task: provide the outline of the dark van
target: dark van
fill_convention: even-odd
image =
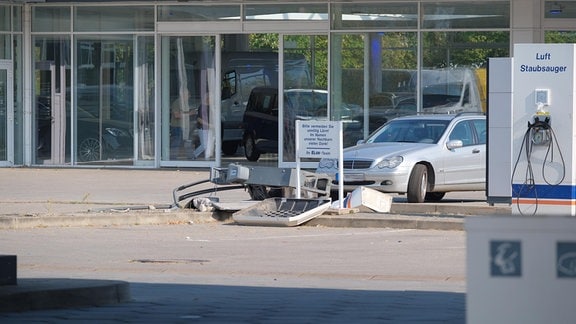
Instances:
[[[262,153],[277,153],[279,145],[278,135],[279,129],[278,89],[274,87],[256,87],[251,91],[243,118],[243,145],[246,158],[250,161],[257,161]],[[289,161],[294,159],[295,153],[295,120],[328,120],[328,94],[327,90],[315,89],[289,89],[284,91],[284,121],[283,128],[285,160]],[[352,125],[360,126],[359,122],[353,122],[352,117],[361,115],[361,107],[345,104],[344,108],[345,114],[344,119],[348,119],[346,128]]]

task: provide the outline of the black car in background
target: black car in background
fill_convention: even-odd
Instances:
[[[279,142],[278,137],[279,126],[278,91],[277,87],[256,87],[251,91],[243,118],[244,133],[243,138],[243,145],[246,158],[250,161],[257,161],[262,153],[278,153]],[[284,155],[287,160],[293,160],[295,155],[295,120],[327,120],[328,94],[327,90],[311,89],[290,89],[284,91],[284,122],[283,126],[284,146]],[[356,118],[361,116],[361,107],[344,103],[341,116],[344,122],[344,130],[352,134],[360,134],[361,124]],[[348,136],[349,143],[345,142],[345,146],[355,144],[359,138]]]
[[[133,156],[133,135],[131,122],[118,119],[106,118],[98,116],[98,110],[94,106],[94,102],[86,106],[79,106],[75,112],[76,118],[77,142],[77,158],[79,162],[87,162],[111,159],[131,159]],[[42,159],[51,156],[52,132],[52,125],[51,101],[49,96],[38,96],[36,107],[37,107],[36,118],[38,132],[37,143],[37,158]],[[70,146],[71,122],[70,103],[67,101],[66,110],[66,151]],[[88,104],[88,100],[83,103]]]

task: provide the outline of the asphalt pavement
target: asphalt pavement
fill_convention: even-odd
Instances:
[[[210,170],[198,169],[126,170],[122,169],[12,168],[0,168],[0,229],[6,233],[54,228],[95,228],[115,226],[155,225],[159,226],[200,224],[212,226],[235,225],[230,217],[232,211],[199,211],[175,205],[173,194],[174,189],[186,184],[201,182],[210,179]],[[483,215],[501,215],[510,213],[510,206],[490,206],[486,203],[484,191],[483,192],[450,193],[441,201],[436,203],[408,204],[402,196],[394,196],[390,213],[378,213],[363,209],[322,215],[310,221],[303,226],[313,228],[369,228],[387,230],[436,230],[462,232],[465,217]],[[35,278],[19,278],[17,286],[0,286],[0,312],[122,303],[132,299],[134,294],[126,281],[107,278],[72,280],[57,278],[42,280]],[[211,197],[224,205],[237,206],[248,206],[255,203],[243,189],[227,190],[208,182],[193,186],[193,190],[209,190],[202,197]]]
[[[5,323],[260,323],[465,323],[466,247],[464,232],[381,228],[355,228],[312,226],[288,227],[240,226],[215,223],[186,224],[55,227],[0,231],[1,250],[18,255],[21,288],[3,295],[9,286],[0,287],[0,307],[18,299],[18,311],[0,310],[0,322]],[[45,309],[47,300],[54,306],[60,302],[61,309]],[[23,290],[37,284],[38,291]]]

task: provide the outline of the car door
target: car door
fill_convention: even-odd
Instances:
[[[269,142],[265,145],[275,146],[273,144],[269,144],[270,141],[277,144],[278,138],[278,122],[277,89],[273,88],[266,88],[262,87],[253,89],[247,105],[243,120],[245,129],[248,133],[253,134],[256,142]]]
[[[472,190],[476,186],[478,190],[482,190],[485,182],[485,166],[486,156],[485,131],[483,135],[476,130],[476,124],[481,132],[482,126],[485,130],[485,119],[474,119],[461,121],[454,125],[447,140],[462,140],[463,147],[448,150],[444,163],[445,185],[450,186],[462,186]]]

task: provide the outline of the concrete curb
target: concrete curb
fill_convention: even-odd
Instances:
[[[96,213],[92,212],[84,213],[73,213],[60,215],[42,216],[44,215],[26,216],[0,216],[0,229],[25,229],[41,227],[96,226],[140,225],[169,224],[208,222],[217,222],[218,218],[217,214],[209,212],[195,212],[183,210],[169,211],[140,211],[128,211],[120,213]]]
[[[462,217],[448,217],[426,216],[415,216],[393,215],[387,214],[383,217],[382,213],[374,215],[370,214],[360,213],[361,214],[341,216],[343,215],[321,216],[309,221],[304,225],[311,226],[342,227],[363,228],[384,228],[407,229],[438,230],[464,230],[464,223]]]
[[[308,226],[401,228],[448,230],[463,230],[464,217],[474,215],[510,215],[510,207],[495,207],[473,206],[454,204],[400,204],[393,204],[390,213],[383,213],[363,212],[339,215],[323,215],[303,224]],[[0,215],[0,229],[25,229],[41,227],[94,226],[140,225],[222,222],[234,222],[231,218],[233,211],[200,212],[195,210],[179,209],[131,210],[127,208],[114,211],[91,212],[54,215]]]
[[[131,297],[128,283],[121,281],[101,280],[37,278],[39,279],[19,279],[17,285],[13,286],[0,286],[0,312],[19,312],[35,310],[77,307],[84,307],[116,304],[129,301]]]
[[[450,203],[446,204],[438,203],[434,204],[430,203],[417,204],[401,203],[393,203],[391,209],[390,213],[408,215],[415,214],[438,215],[457,215],[461,216],[480,215],[511,215],[511,208],[508,206],[477,206],[466,203]]]

